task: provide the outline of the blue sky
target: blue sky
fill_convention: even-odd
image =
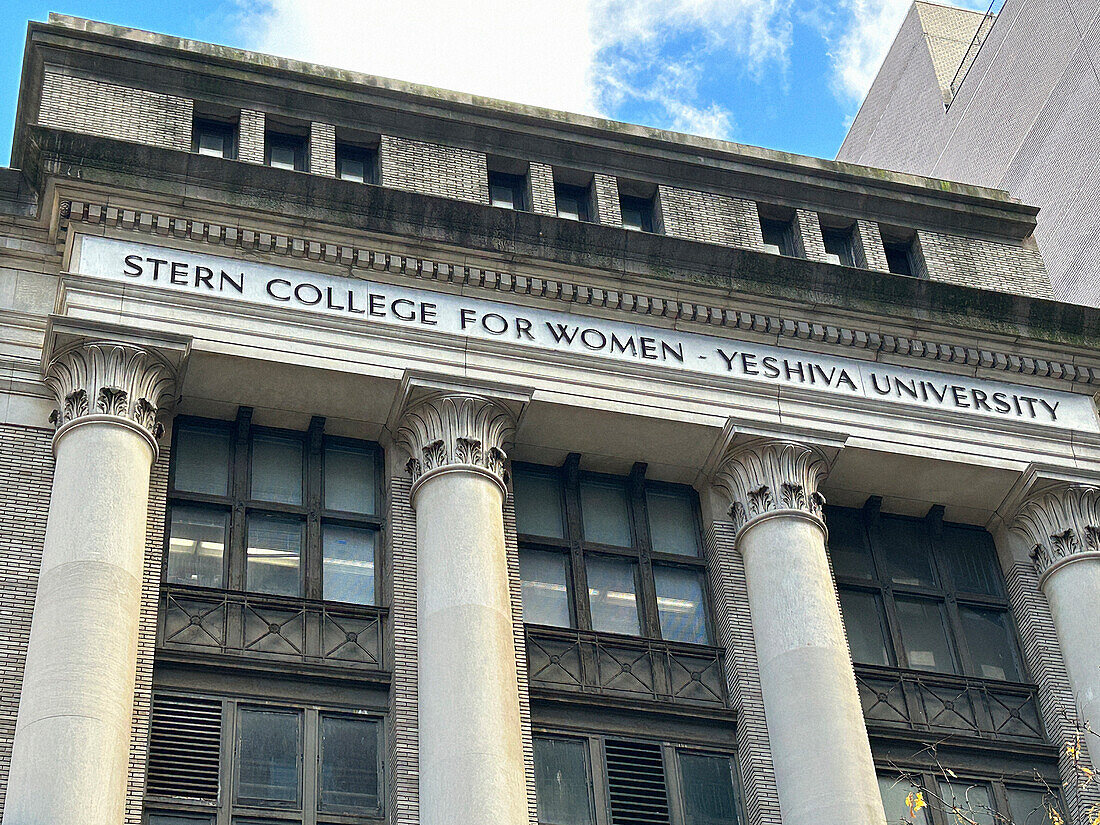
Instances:
[[[0,155],[8,158],[27,21],[44,19],[53,11],[450,88],[821,157],[833,156],[911,0],[635,0],[189,0],[185,3],[137,2],[130,0],[6,0],[0,6]]]

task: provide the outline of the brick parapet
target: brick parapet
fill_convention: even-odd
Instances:
[[[1054,291],[1038,250],[1025,245],[1015,245],[924,230],[918,230],[917,236],[928,279],[966,286],[981,285],[989,289],[1047,299],[1054,298]]]
[[[262,165],[265,161],[265,138],[266,118],[264,113],[256,110],[242,109],[239,117],[237,159],[242,161]]]
[[[816,261],[827,261],[819,216],[814,212],[800,209],[796,211],[794,222],[794,232],[797,256]]]
[[[862,268],[883,272],[889,271],[880,230],[877,223],[863,220],[857,220],[853,238],[855,249],[856,265]]]
[[[486,154],[471,150],[382,134],[380,146],[381,182],[383,186],[485,204],[489,203]]]
[[[593,184],[592,189],[595,208],[595,215],[599,223],[612,226],[622,226],[622,219],[617,180],[614,176],[596,173],[593,177]]]
[[[684,189],[661,184],[658,188],[658,204],[660,224],[666,234],[693,240],[764,251],[756,202],[730,196]]]
[[[316,174],[334,178],[336,174],[336,148],[335,125],[319,122],[311,122],[310,126],[309,149],[309,171]]]
[[[529,183],[531,211],[537,214],[556,215],[556,202],[552,167],[547,164],[533,161],[529,167]]]

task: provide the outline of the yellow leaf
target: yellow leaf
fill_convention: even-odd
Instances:
[[[909,809],[911,818],[915,817],[917,813],[923,808],[927,807],[921,790],[916,792],[910,792],[906,797],[905,801]]]

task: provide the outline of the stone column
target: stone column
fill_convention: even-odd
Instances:
[[[396,437],[410,457],[407,467],[414,479],[411,492],[417,527],[417,595],[419,763],[419,809],[421,825],[522,825],[527,822],[526,785],[516,664],[502,508],[506,496],[504,443],[514,434],[515,421],[508,409],[491,399],[458,392],[435,391],[406,406]]]
[[[124,816],[136,664],[150,471],[157,452],[155,419],[160,401],[174,390],[175,368],[158,353],[127,344],[96,340],[76,342],[55,352],[45,367],[45,382],[57,396],[54,479],[16,727],[3,822],[7,825],[121,825]]]
[[[1040,586],[1047,598],[1062,651],[1064,662],[1075,697],[1080,721],[1090,723],[1094,730],[1100,730],[1100,487],[1059,483],[1033,496],[1021,507],[1013,526],[1024,535],[1032,547],[1032,556],[1038,572]]]
[[[829,469],[825,456],[814,448],[784,441],[757,439],[729,451],[714,480],[731,500],[730,514],[737,530],[737,546],[744,559],[749,602],[783,825],[818,825],[823,822],[857,825],[882,825],[884,818],[869,743],[838,602],[825,547],[827,531],[822,516],[823,498],[817,488]]]

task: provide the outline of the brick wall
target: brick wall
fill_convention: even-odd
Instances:
[[[263,164],[265,151],[265,116],[263,112],[245,109],[240,112],[238,135],[238,147],[237,156],[239,160],[252,163]]]
[[[596,173],[593,178],[593,197],[595,204],[595,217],[600,224],[621,227],[622,221],[617,179],[612,176]]]
[[[402,473],[391,477],[389,493],[390,562],[389,569],[393,667],[390,714],[388,718],[387,791],[388,820],[391,825],[417,825],[419,818],[418,789],[418,734],[417,687],[418,657],[417,626],[416,527],[415,513],[410,502],[411,480]]]
[[[529,182],[531,210],[537,214],[556,215],[556,202],[554,190],[553,170],[549,165],[533,161],[529,165]]]
[[[854,250],[857,267],[884,272],[889,271],[880,231],[877,223],[861,220],[857,220],[853,238]]]
[[[1039,252],[1032,248],[921,230],[917,233],[921,254],[929,279],[967,286],[972,286],[1041,298],[1052,298],[1054,293]]]
[[[794,222],[794,230],[796,254],[807,259],[817,261],[826,261],[826,253],[819,218],[817,213],[805,210],[796,210]]]
[[[52,430],[5,425],[0,425],[0,570],[0,591],[3,595],[3,607],[0,611],[0,808],[3,803],[14,735],[26,653],[40,564],[53,476]]]
[[[149,740],[154,660],[158,622],[160,585],[165,539],[166,496],[169,464],[168,448],[162,446],[157,463],[152,468],[150,484],[145,563],[143,572],[142,595],[130,756],[128,770],[127,801],[125,825],[141,825]]]
[[[683,189],[662,185],[658,187],[657,207],[659,223],[667,234],[698,241],[763,250],[757,207],[755,202],[729,196]]]
[[[710,590],[714,598],[714,611],[718,643],[724,650],[725,677],[732,707],[737,714],[737,752],[745,807],[750,825],[781,825],[778,795],[765,715],[751,619],[743,560],[735,548],[735,528],[731,522],[713,521],[705,525],[704,538]]]
[[[311,121],[309,143],[309,171],[315,174],[331,177],[336,176],[336,148],[335,127],[331,124]]]
[[[128,141],[187,151],[191,146],[193,103],[190,99],[133,88],[63,73],[47,68],[44,73],[38,121],[40,125]]]
[[[385,186],[427,194],[488,204],[487,157],[481,152],[385,135],[381,136],[380,151],[381,184]]]

